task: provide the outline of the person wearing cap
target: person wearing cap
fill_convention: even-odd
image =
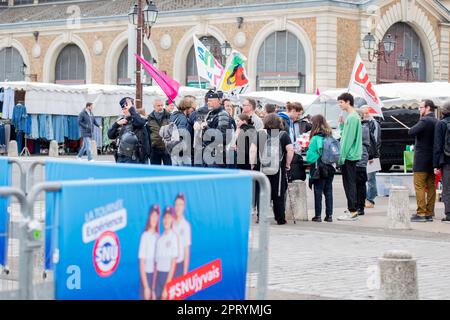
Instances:
[[[151,134],[151,156],[150,161],[152,165],[171,165],[171,158],[169,154],[166,149],[166,146],[162,138],[159,134],[161,127],[165,126],[169,124],[170,113],[163,108],[163,101],[160,99],[155,99],[153,105],[154,109],[148,117],[147,125]]]
[[[146,121],[137,112],[133,104],[134,103],[133,99],[129,97],[121,98],[120,104],[122,111],[122,115],[112,126],[108,131],[108,138],[112,140],[118,139],[118,148],[116,151],[115,158],[117,163],[139,163],[140,155],[137,146],[139,142],[134,140],[137,139],[132,136],[141,136],[136,134],[139,130],[145,129]]]
[[[232,123],[230,120],[230,115],[225,111],[224,107],[220,103],[220,94],[216,92],[211,92],[208,96],[208,104],[212,109],[208,114],[205,121],[202,125],[204,132],[203,146],[206,153],[203,154],[206,161],[206,165],[212,167],[226,167],[226,150],[227,134],[230,134],[230,139],[233,131]],[[213,142],[218,143],[217,148],[211,150],[207,147],[212,143],[211,138],[214,137],[216,132],[210,130],[218,130],[222,137],[222,141]],[[219,150],[219,154],[215,153]]]
[[[171,282],[174,276],[177,260],[179,256],[179,238],[173,229],[174,219],[174,210],[172,206],[167,206],[164,211],[162,225],[163,223],[163,233],[159,238],[156,244],[156,271],[155,290],[156,298],[159,300],[167,300],[167,290],[166,285]]]

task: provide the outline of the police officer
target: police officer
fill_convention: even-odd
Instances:
[[[138,131],[145,129],[146,120],[141,117],[137,112],[134,106],[134,100],[129,97],[125,97],[119,102],[122,109],[122,115],[111,127],[108,132],[109,139],[113,140],[118,139],[118,148],[116,152],[115,157],[117,163],[143,163],[142,156],[140,153],[141,148],[149,141],[142,141],[142,135],[138,134]]]
[[[221,103],[222,95],[220,92],[209,92],[207,96],[208,100],[208,105],[212,110],[207,114],[205,122],[201,125],[204,131],[204,135],[208,136],[208,131],[212,129],[214,130],[218,130],[222,136],[222,139],[219,143],[217,150],[220,154],[209,154],[210,149],[206,151],[206,156],[216,156],[214,163],[207,164],[208,166],[219,167],[226,167],[226,151],[227,133],[231,137],[233,129],[232,121],[230,121],[231,117],[226,111]],[[207,141],[208,139],[204,140],[204,149],[213,141]]]

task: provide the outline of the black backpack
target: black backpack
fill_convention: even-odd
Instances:
[[[118,148],[118,154],[121,155],[132,158],[135,158],[139,143],[139,140],[137,136],[133,131],[132,124],[128,124],[124,126],[123,126],[120,133],[119,137]]]
[[[445,142],[444,145],[444,154],[449,157],[450,157],[450,121],[448,121],[444,120],[444,121],[446,124]]]

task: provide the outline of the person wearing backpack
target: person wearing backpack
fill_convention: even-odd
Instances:
[[[445,208],[445,216],[442,220],[443,223],[450,223],[450,101],[447,101],[442,108],[442,114],[443,118],[436,125],[435,129],[434,146],[433,159],[434,173],[437,174],[440,169],[442,173],[442,198]]]
[[[326,213],[325,222],[332,222],[333,208],[333,189],[332,185],[334,179],[335,169],[332,163],[336,164],[339,160],[339,142],[332,137],[332,130],[323,116],[319,114],[312,117],[311,122],[312,127],[310,135],[310,143],[306,155],[306,159],[307,163],[311,164],[310,177],[310,186],[314,186],[315,215],[312,221],[317,222],[321,222],[322,206],[322,193],[325,197]]]
[[[227,167],[226,160],[227,135],[233,133],[233,125],[230,120],[231,116],[225,111],[224,106],[220,104],[221,93],[217,92],[213,92],[208,95],[208,104],[212,109],[208,114],[205,121],[200,127],[203,128],[203,151],[204,163],[209,167],[219,167],[223,168]],[[214,134],[221,135],[220,141],[214,141],[216,135]],[[218,146],[211,150],[210,145],[214,142]]]
[[[369,152],[369,160],[368,164],[371,164],[375,159],[380,158],[381,144],[381,127],[379,122],[370,114],[370,110],[367,105],[363,105],[361,108],[364,114],[364,119],[369,121],[370,137],[371,140]],[[365,208],[374,208],[375,204],[375,198],[378,196],[376,178],[376,172],[367,173],[366,196]]]
[[[356,164],[356,178],[357,200],[357,208],[358,216],[362,216],[365,215],[365,211],[366,191],[366,184],[368,179],[367,174],[367,165],[369,158],[373,157],[373,151],[376,147],[375,143],[371,137],[370,126],[370,121],[364,118],[364,114],[363,110],[359,109],[358,112],[361,118],[362,142],[362,152],[361,159]]]
[[[437,120],[434,114],[435,108],[433,101],[429,100],[424,100],[420,105],[419,109],[420,115],[420,121],[409,130],[409,135],[415,136],[413,173],[417,204],[417,213],[411,217],[411,222],[433,222],[433,217],[436,197],[435,178],[433,163],[433,155],[434,137]]]
[[[183,151],[183,155],[179,154],[173,154],[170,151],[171,157],[172,165],[179,166],[185,165],[190,166],[191,164],[191,154],[193,134],[193,128],[190,123],[189,118],[190,114],[196,109],[196,105],[195,100],[188,98],[183,98],[179,103],[177,109],[170,116],[169,120],[169,124],[174,124],[180,138],[175,145],[178,145],[178,143],[183,143],[183,137],[186,137],[188,139],[184,143],[189,144],[183,146],[181,150],[187,150],[187,154],[185,158]],[[170,147],[173,149],[174,146]],[[172,136],[169,138],[173,138]]]
[[[346,111],[348,114],[345,124],[340,118],[341,126],[340,155],[339,166],[341,167],[342,173],[343,184],[347,200],[347,210],[343,216],[338,217],[338,220],[349,221],[357,220],[358,215],[357,210],[357,205],[356,172],[356,163],[361,160],[362,148],[362,138],[361,121],[359,116],[354,108],[354,97],[349,93],[343,93],[338,98],[339,103],[341,110]]]
[[[154,102],[154,109],[148,117],[147,126],[149,127],[151,134],[151,157],[150,161],[152,165],[171,165],[171,159],[169,154],[166,149],[166,145],[160,135],[160,130],[162,126],[168,125],[169,121],[170,113],[163,108],[163,103],[161,99],[156,99]]]
[[[125,97],[120,102],[123,115],[116,121],[108,131],[108,138],[112,140],[118,140],[118,148],[115,154],[115,159],[117,163],[139,163],[138,146],[144,142],[139,140],[138,135],[136,135],[136,131],[144,129],[146,121],[137,112],[133,104],[133,99],[129,97]]]
[[[284,131],[281,118],[276,114],[269,114],[263,120],[265,131],[260,131],[261,136],[259,140],[261,144],[259,155],[259,161],[261,170],[269,179],[271,186],[271,199],[273,202],[273,208],[275,219],[278,225],[286,224],[285,214],[286,194],[288,185],[287,174],[290,168],[294,153],[292,142],[288,134]]]

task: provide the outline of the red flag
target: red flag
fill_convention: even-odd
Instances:
[[[177,97],[180,85],[178,82],[172,79],[164,73],[157,69],[144,59],[136,54],[135,56],[141,63],[145,69],[158,84],[172,103],[176,97]]]

